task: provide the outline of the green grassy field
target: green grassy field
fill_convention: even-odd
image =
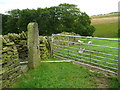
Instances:
[[[111,23],[97,24],[93,26],[97,29],[96,30],[93,35],[97,37],[105,37],[109,38],[107,37],[112,38],[118,37],[118,23],[117,22],[115,23]]]
[[[116,77],[110,77],[108,78],[104,76],[105,75],[99,73],[91,72],[87,69],[77,65],[75,65],[71,63],[45,63],[43,62],[39,68],[34,70],[30,70],[26,73],[24,74],[20,77],[12,84],[10,88],[101,88],[110,88],[110,87],[114,88],[118,88],[119,85],[117,80]]]
[[[111,13],[113,14],[108,14],[104,15],[92,16],[91,18],[91,22],[93,23],[91,23],[96,29],[96,30],[93,35],[96,37],[100,37],[113,38],[117,38],[118,36],[118,13]]]
[[[117,69],[118,67],[118,60],[117,62],[118,58],[118,57],[108,55],[102,54],[100,53],[103,53],[115,55],[117,56],[118,55],[118,51],[117,49],[113,49],[104,47],[93,46],[87,45],[70,45],[71,48],[67,47],[64,48],[59,46],[56,46],[56,50],[58,51],[53,52],[57,55],[63,56],[63,55],[67,58],[76,60],[77,61],[88,63],[88,61],[90,65],[91,63],[89,62],[93,62],[94,63],[93,65],[104,68],[108,70],[111,70],[117,72],[117,70],[113,69],[112,68],[116,68]],[[91,41],[92,41],[94,45],[98,45],[107,46],[111,47],[118,48],[118,42],[116,41],[101,40],[95,39],[91,39]],[[90,51],[84,51],[84,53],[78,53],[78,52],[80,48],[85,48],[85,50],[89,50],[94,51],[96,51],[91,53]],[[85,41],[83,42],[87,44],[90,39],[84,39],[76,38],[76,42],[78,40]],[[110,68],[106,68],[104,67],[106,66],[110,67]],[[58,45],[60,44],[58,40]],[[92,61],[91,59],[92,57]],[[105,66],[103,66],[104,64]],[[98,53],[95,53],[96,52]]]
[[[112,17],[118,17],[118,13],[111,13],[113,14],[109,14],[101,15],[93,16],[90,18],[99,18]]]
[[[70,63],[41,63],[41,67],[35,70],[31,70],[27,73],[24,75],[23,75],[18,79],[17,80],[13,86],[18,88],[87,88],[85,87],[90,88],[96,87],[98,86],[94,83],[96,83],[93,78],[92,75],[93,74],[86,69],[79,66],[74,65]]]

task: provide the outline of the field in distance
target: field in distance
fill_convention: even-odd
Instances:
[[[118,36],[118,14],[117,13],[114,13],[110,14],[96,16],[92,16],[91,19],[92,24],[96,29],[96,30],[93,35],[96,37],[100,37],[113,38],[117,38]]]

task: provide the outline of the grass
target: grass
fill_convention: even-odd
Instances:
[[[96,37],[101,37],[114,38],[118,37],[118,23],[116,22],[114,23],[109,23],[99,24],[93,25],[96,29],[96,30],[93,35]]]
[[[118,13],[114,13],[112,14],[107,14],[103,15],[93,16],[90,18],[99,18],[112,17],[118,17]]]
[[[58,61],[59,59],[52,57],[46,57],[48,58],[43,58],[42,61]]]
[[[96,37],[100,37],[113,38],[117,38],[118,36],[118,20],[117,16],[118,18],[118,13],[113,13],[109,14],[95,16],[92,16],[91,19],[91,23],[96,29],[96,30],[93,35]]]
[[[70,63],[41,63],[41,65],[38,69],[34,70],[30,70],[26,73],[16,80],[16,82],[10,87],[13,88],[93,88],[97,87],[97,82],[93,79],[94,74],[87,69],[80,66],[74,65]]]
[[[67,48],[58,49],[59,50],[54,53],[58,55],[61,54],[63,54],[59,56],[65,55],[67,59],[68,58],[72,59],[74,58],[78,58],[74,60],[77,60],[78,62],[78,59],[84,59],[84,60],[95,63],[96,64],[100,64],[97,66],[99,67],[99,65],[104,65],[107,66],[111,67],[118,68],[118,64],[117,66],[118,62],[117,61],[109,60],[112,59],[118,60],[118,57],[111,56],[102,54],[95,53],[91,53],[87,51],[83,51],[85,52],[80,54],[78,52],[80,47],[81,48],[85,48],[85,50],[91,50],[93,51],[105,53],[114,55],[118,55],[118,50],[109,48],[102,47],[83,45],[73,45],[69,46],[74,48],[70,48],[66,47]],[[118,42],[116,41],[100,40],[96,39],[91,39],[94,45],[99,45],[113,47],[118,48]],[[78,39],[80,38],[76,39],[76,41],[79,40],[84,41],[84,43],[86,43],[90,40],[88,39]],[[105,68],[116,72],[118,71],[113,69],[107,68]],[[93,59],[100,60],[98,61],[92,60],[89,58],[93,57],[91,58]],[[85,62],[81,60],[80,60],[80,62]],[[94,56],[89,56],[91,55],[96,55]],[[96,56],[101,56],[99,57],[94,57]],[[101,66],[100,67],[104,68],[105,67]],[[117,64],[115,65],[111,65],[113,64]],[[72,49],[75,48],[77,49]],[[84,55],[87,54],[89,55]],[[100,58],[103,57],[105,58]],[[111,63],[112,63],[112,64],[108,64]],[[60,46],[59,48],[61,48]],[[89,59],[86,59],[87,58]],[[109,59],[106,59],[107,58]]]
[[[118,83],[118,81],[116,77],[110,77],[108,78],[109,84],[109,88],[114,88],[112,87],[116,88],[120,88],[120,83]]]
[[[97,87],[102,88],[106,85],[108,85],[107,89],[108,88],[118,88],[119,84],[116,78],[117,77],[110,77],[108,78],[103,75],[104,74],[93,72],[91,72],[87,69],[77,65],[75,65],[71,63],[41,63],[41,66],[37,69],[33,70],[29,70],[27,73],[23,74],[12,84],[10,88],[99,88]],[[104,81],[102,80],[101,82],[101,78],[103,78],[104,78]],[[106,82],[107,82],[107,84],[105,83],[102,82]],[[102,87],[99,86],[102,84]],[[96,80],[97,79],[99,80]]]

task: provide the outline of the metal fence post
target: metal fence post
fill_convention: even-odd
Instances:
[[[120,38],[119,40],[120,36],[120,0],[118,3],[118,78],[120,84]]]
[[[92,57],[92,55],[91,57],[92,53],[92,43],[90,43],[90,62]],[[90,38],[90,41],[92,41],[92,38]]]
[[[52,34],[52,38],[51,49],[51,56],[53,56],[54,52],[54,34]]]
[[[0,15],[0,58],[2,58],[2,15]],[[2,77],[0,78],[1,80],[0,85],[0,89],[2,89]],[[0,65],[0,71],[2,71],[2,65]],[[2,63],[2,60],[0,60],[0,63]]]
[[[70,45],[69,44],[70,38],[68,35],[68,48]],[[69,48],[68,50],[68,57],[69,55]]]
[[[120,84],[120,40],[118,38],[118,80]]]
[[[120,49],[119,51],[120,47],[119,45],[118,54],[118,78],[120,84]],[[120,46],[120,41],[118,42],[119,44]]]

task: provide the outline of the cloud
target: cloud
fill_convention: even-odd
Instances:
[[[117,11],[118,9],[118,1],[120,0],[0,0],[0,13],[5,13],[5,11],[8,11],[14,9],[27,9],[25,8],[33,9],[31,8],[37,9],[39,7],[43,8],[47,7],[56,6],[62,3],[65,3],[74,4],[78,5],[78,9],[79,7],[82,12],[86,12],[89,15],[99,14],[113,12],[113,11]]]

